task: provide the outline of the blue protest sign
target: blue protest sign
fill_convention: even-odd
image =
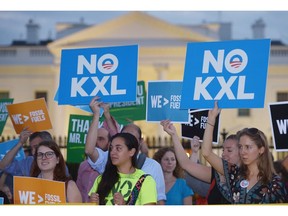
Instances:
[[[214,101],[217,100],[220,108],[263,108],[265,99],[266,85],[268,65],[270,50],[270,39],[264,39],[262,40],[245,40],[217,42],[189,43],[188,42],[183,82],[181,108],[206,109],[214,108]]]
[[[60,70],[60,78],[58,104],[61,105],[86,105],[90,103],[93,96],[99,96],[103,102],[113,102],[136,101],[137,81],[138,57],[138,45],[131,45],[129,46],[106,47],[100,48],[70,49],[62,50]]]
[[[8,151],[10,151],[19,141],[19,139],[13,139],[15,140],[11,140],[4,142],[0,143],[0,160],[2,160]],[[23,148],[20,148],[15,157],[15,160],[21,160],[25,158],[25,154]]]
[[[149,81],[148,84],[147,102],[146,115],[146,121],[151,121],[158,122],[162,120],[168,119],[173,122],[185,123],[189,123],[189,118],[188,109],[180,109],[182,83],[183,81]]]

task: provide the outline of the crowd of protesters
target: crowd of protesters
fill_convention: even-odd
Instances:
[[[164,119],[160,123],[172,140],[173,146],[160,148],[151,159],[147,153],[147,146],[142,137],[141,129],[135,124],[129,124],[121,128],[109,111],[109,105],[100,101],[96,95],[91,101],[89,105],[93,113],[93,118],[86,138],[85,149],[86,159],[80,164],[76,182],[72,179],[59,147],[53,140],[51,135],[46,131],[33,132],[26,128],[20,133],[19,141],[4,157],[0,162],[0,195],[4,200],[3,204],[13,204],[13,176],[27,176],[57,181],[65,182],[67,203],[84,203],[94,205],[189,205],[212,204],[253,204],[288,203],[287,187],[288,183],[287,164],[288,158],[278,161],[273,161],[272,155],[269,150],[266,135],[258,128],[244,128],[235,134],[231,134],[224,140],[222,158],[212,151],[212,140],[215,120],[221,111],[216,101],[214,108],[209,111],[202,143],[196,135],[191,141],[191,147],[192,153],[188,156],[181,143],[175,127],[169,120]],[[30,145],[31,155],[20,161],[15,160],[16,153],[28,141]],[[105,123],[99,128],[100,108],[104,109]],[[211,166],[202,165],[199,161],[200,152]]]

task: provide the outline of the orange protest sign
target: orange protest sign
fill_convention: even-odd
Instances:
[[[62,204],[66,203],[65,182],[61,182],[31,177],[26,177],[14,176],[14,204]]]
[[[7,109],[15,130],[17,134],[21,134],[20,133],[23,129],[24,128],[28,126],[30,130],[34,132],[36,131],[40,131],[50,129],[52,128],[52,126],[45,101],[44,98],[40,98],[32,101],[27,102],[8,105],[7,104]]]

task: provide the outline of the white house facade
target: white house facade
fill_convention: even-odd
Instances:
[[[28,44],[15,43],[11,45],[0,47],[0,97],[14,98],[14,103],[18,103],[33,100],[38,97],[45,96],[53,128],[50,132],[56,136],[63,136],[67,134],[68,128],[68,122],[70,114],[89,114],[71,106],[60,106],[53,100],[58,87],[60,68],[61,50],[66,49],[139,44],[138,80],[142,80],[146,82],[150,80],[183,80],[186,49],[187,42],[202,42],[226,39],[231,39],[231,25],[226,23],[201,26],[183,26],[171,24],[142,12],[130,12],[115,19],[96,25],[88,26],[82,23],[74,26],[61,24],[58,28],[59,37],[52,41],[39,42],[35,36]],[[244,127],[257,127],[264,131],[268,137],[272,136],[268,109],[268,103],[288,100],[288,47],[280,42],[273,41],[271,47],[266,93],[265,108],[261,109],[226,109],[221,112],[221,132],[224,128],[227,133],[233,133]],[[134,122],[141,127],[144,136],[166,136],[159,124],[138,121]],[[16,136],[10,118],[7,123],[1,136]],[[261,30],[254,27],[257,37],[261,38]],[[37,27],[33,26],[33,30],[37,30]],[[258,23],[264,28],[263,23]]]

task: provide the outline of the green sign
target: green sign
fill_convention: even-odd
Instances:
[[[118,123],[121,124],[125,125],[134,121],[141,120],[145,120],[146,118],[146,97],[145,82],[143,81],[138,81],[137,86],[137,97],[136,101],[132,102],[124,102],[110,103],[110,111],[111,115],[115,118]],[[104,119],[104,115],[100,118],[101,123]]]
[[[67,162],[74,163],[79,163],[85,160],[85,146],[86,138],[92,119],[93,116],[79,115],[73,115],[75,114],[71,115],[70,114],[69,123],[67,141]]]
[[[15,99],[0,99],[0,136],[1,136],[5,125],[8,117],[8,113],[6,105],[8,105],[13,104],[13,100]]]
[[[85,158],[85,146],[86,138],[93,116],[80,115],[76,115],[72,114],[74,115],[70,115],[68,132],[67,143],[67,162],[74,163],[78,163],[82,162]],[[141,120],[146,120],[146,98],[145,81],[138,81],[137,86],[137,100],[134,102],[124,102],[110,103],[110,113],[116,120],[120,124],[125,125],[134,121]],[[104,122],[104,115],[100,118],[100,122]]]

